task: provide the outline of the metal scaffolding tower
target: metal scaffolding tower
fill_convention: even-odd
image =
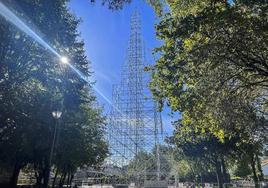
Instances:
[[[128,44],[126,63],[122,66],[121,81],[119,84],[113,86],[112,101],[113,104],[111,109],[109,121],[107,129],[107,134],[111,155],[107,161],[109,165],[119,173],[118,170],[121,171],[125,178],[128,173],[128,181],[134,182],[143,181],[150,179],[160,180],[161,172],[159,148],[159,144],[163,142],[163,138],[161,134],[162,130],[162,122],[160,113],[157,110],[157,106],[153,99],[148,87],[150,75],[144,71],[146,64],[145,50],[143,44],[141,32],[141,19],[137,9],[131,17],[129,46]],[[143,153],[145,157],[149,153],[154,155],[154,165],[148,166],[151,162],[145,160],[153,160],[140,157]]]

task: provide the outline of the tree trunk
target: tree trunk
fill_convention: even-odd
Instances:
[[[201,184],[202,188],[204,188],[204,184],[202,171],[200,175]]]
[[[34,172],[36,180],[36,186],[39,187],[41,186],[41,181],[42,177],[41,179],[42,176],[40,175],[41,173],[39,172],[41,172],[39,168],[36,166],[38,166],[35,162],[34,164]]]
[[[252,153],[251,161],[251,165],[253,176],[254,184],[255,182],[255,187],[258,188],[259,186],[258,178],[255,165],[256,164],[255,159],[254,153],[253,155]]]
[[[75,175],[71,174],[70,183],[69,181],[70,187],[71,187],[74,176]],[[101,183],[102,185],[102,182]]]
[[[58,185],[58,187],[61,183],[63,179],[63,176],[65,175],[61,174],[60,179]]]
[[[218,182],[219,188],[223,188],[223,176],[221,168],[221,164],[218,160],[217,158],[216,160],[216,170]]]
[[[44,180],[43,187],[46,188],[48,187],[50,176],[50,168],[48,164],[49,163],[45,164],[44,171],[43,175],[44,173],[43,179],[44,177]]]
[[[12,188],[16,188],[19,174],[21,169],[21,167],[16,161],[16,163],[13,170],[12,176],[10,180],[10,187]]]
[[[230,177],[228,173],[227,172],[225,162],[223,157],[221,157],[221,163],[222,169],[223,179],[223,183],[230,183]]]
[[[261,163],[259,156],[256,154],[257,169],[258,173],[258,180],[260,181],[264,181],[264,175],[262,170]]]
[[[69,171],[68,173],[67,178],[67,188],[69,187],[70,175]]]

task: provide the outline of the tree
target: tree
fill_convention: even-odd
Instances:
[[[242,158],[244,159],[240,159],[242,160],[238,162],[238,166],[236,167],[235,172],[234,174],[239,177],[244,178],[248,178],[251,174],[252,170],[251,170],[249,165],[250,163],[249,159],[248,159]]]
[[[130,162],[127,167],[128,171],[128,175],[130,179],[134,179],[138,177],[140,181],[149,180],[157,180],[159,177],[159,181],[164,179],[170,175],[171,167],[170,159],[172,158],[172,150],[168,147],[161,145],[158,146],[155,146],[150,153],[148,153],[144,151],[138,153]],[[158,149],[156,148],[159,147]],[[159,165],[158,163],[159,160]]]
[[[194,139],[185,140],[187,144],[195,144],[195,140],[211,143],[225,144],[231,142],[233,147],[230,153],[235,152],[236,156],[244,152],[251,152],[253,164],[258,161],[265,139],[267,120],[267,74],[267,49],[267,31],[263,28],[267,25],[265,13],[267,9],[267,4],[256,1],[223,1],[219,0],[195,1],[177,1],[166,1],[171,10],[161,17],[160,23],[156,26],[158,38],[164,41],[163,45],[156,50],[160,56],[155,66],[149,67],[152,72],[152,81],[150,86],[155,98],[161,104],[167,103],[173,111],[178,111],[182,113],[182,117],[180,121],[178,130],[175,134],[176,139],[190,136]],[[254,178],[257,187],[258,180]]]
[[[31,38],[1,17],[0,28],[1,35],[0,54],[1,65],[0,70],[0,132],[1,136],[0,149],[0,164],[6,164],[0,167],[7,171],[11,170],[10,187],[15,187],[20,170],[26,166],[32,164],[39,186],[47,187],[50,174],[50,154],[55,124],[51,112],[57,110],[63,111],[58,132],[57,151],[53,156],[52,163],[56,169],[60,170],[62,174],[67,173],[71,176],[78,166],[98,164],[102,162],[107,152],[107,146],[103,138],[103,126],[105,122],[92,91],[92,84],[84,81],[69,68],[65,65],[60,65],[58,58]],[[67,1],[59,0],[46,2],[28,1],[16,2],[9,0],[4,3],[13,9],[15,13],[29,25],[34,25],[36,32],[42,33],[43,38],[61,54],[67,54],[73,66],[83,73],[86,77],[90,77],[89,63],[86,59],[83,42],[78,39],[77,27],[79,22],[67,9]]]
[[[83,111],[81,114],[75,113],[73,117],[70,118],[74,120],[66,119],[67,123],[62,123],[63,125],[60,132],[57,147],[57,151],[55,157],[54,165],[55,177],[54,176],[55,182],[59,174],[61,176],[59,182],[59,187],[61,187],[66,180],[67,185],[71,185],[72,178],[78,167],[88,166],[97,168],[103,161],[106,158],[108,150],[107,144],[106,144],[103,139],[104,130],[99,128],[99,124],[103,124],[104,119],[97,114],[101,113],[98,110],[92,109],[87,105],[82,107]],[[78,125],[82,126],[74,126],[67,122],[72,122],[75,120]],[[82,115],[82,117],[77,117],[77,115]]]
[[[255,108],[262,113],[264,113],[266,104],[265,83],[266,77],[260,74],[250,77],[248,68],[244,66],[241,70],[237,68],[243,66],[229,62],[229,56],[235,54],[224,51],[231,50],[230,46],[222,45],[227,40],[233,43],[233,51],[238,51],[245,46],[249,46],[250,49],[255,49],[254,54],[261,54],[262,58],[266,56],[265,46],[268,43],[263,38],[265,30],[261,27],[257,27],[258,23],[263,19],[262,10],[267,6],[256,3],[260,8],[260,15],[256,15],[252,13],[252,19],[248,19],[240,9],[245,6],[243,1],[232,6],[224,1],[207,1],[207,3],[202,3],[198,1],[187,3],[181,3],[181,1],[170,2],[171,9],[171,13],[167,13],[157,27],[159,38],[164,40],[165,44],[156,50],[162,54],[155,67],[151,68],[153,72],[153,79],[151,86],[153,92],[160,102],[165,98],[174,111],[182,111],[201,100],[215,98],[222,92],[224,97],[231,93],[245,97],[250,97],[251,102],[255,102]],[[259,31],[248,31],[244,26],[244,22],[250,22],[251,27],[255,27]],[[257,45],[258,39],[261,43],[260,46],[264,45],[261,49],[240,42],[247,42],[253,45]],[[235,32],[229,35],[221,32],[213,32],[219,30],[225,29]],[[242,61],[243,56],[236,55],[232,59],[237,62]],[[237,40],[229,37],[235,35]],[[256,38],[245,37],[251,35]],[[245,35],[239,35],[243,31]],[[247,84],[249,80],[253,84]],[[181,11],[176,11],[179,7]],[[244,36],[247,40],[242,40]],[[219,51],[217,54],[215,50]],[[236,50],[240,46],[241,48]]]
[[[200,176],[203,182],[205,180],[204,176],[211,171],[215,171],[217,176],[217,180],[220,187],[223,187],[223,183],[229,183],[230,179],[227,169],[226,159],[231,156],[234,149],[235,145],[234,141],[230,140],[230,141],[226,140],[225,143],[220,142],[217,138],[212,135],[206,134],[206,135],[196,132],[192,132],[187,134],[184,132],[182,136],[181,133],[177,133],[171,140],[182,152],[182,155],[186,157],[190,163],[189,164],[191,169],[192,177],[194,182],[198,182],[197,176]],[[179,132],[183,125],[178,125],[176,129]],[[212,177],[207,181],[211,181]]]

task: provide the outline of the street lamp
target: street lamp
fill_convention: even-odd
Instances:
[[[56,138],[57,136],[57,132],[58,122],[62,114],[62,112],[57,110],[58,111],[53,111],[52,114],[53,117],[56,121],[56,123],[54,127],[53,138],[50,152],[49,161],[49,180],[50,178],[50,173],[52,160],[54,151]]]
[[[53,118],[57,119],[56,120],[60,118],[62,114],[62,112],[60,111],[53,111],[52,114]]]

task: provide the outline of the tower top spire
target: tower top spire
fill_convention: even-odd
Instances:
[[[135,8],[131,16],[130,27],[130,34],[128,47],[127,58],[127,64],[131,64],[132,68],[134,66],[140,66],[144,63],[143,60],[143,47],[142,43],[141,24],[141,17],[139,12],[137,8]],[[135,69],[131,69],[131,71],[136,71],[141,68],[137,68],[134,70]]]
[[[130,21],[131,32],[136,31],[136,32],[140,32],[141,28],[141,18],[140,13],[137,8],[135,8],[131,16],[131,23]]]

